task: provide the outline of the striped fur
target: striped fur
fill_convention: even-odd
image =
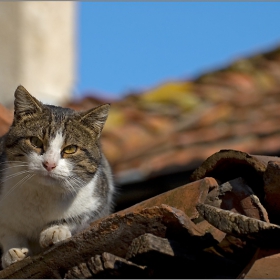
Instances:
[[[9,132],[0,139],[1,180],[0,191],[0,241],[3,253],[1,266],[5,267],[24,258],[28,255],[40,252],[41,249],[67,238],[88,226],[90,222],[111,213],[114,190],[110,167],[100,148],[99,139],[103,127],[107,118],[109,107],[108,103],[85,112],[76,112],[70,109],[43,104],[28,93],[23,87],[19,86],[15,93],[15,107],[14,120]]]

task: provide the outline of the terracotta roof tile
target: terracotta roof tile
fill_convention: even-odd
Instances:
[[[189,170],[195,167],[208,156],[222,148],[242,150],[246,152],[258,154],[265,153],[276,154],[280,153],[280,129],[279,125],[280,111],[280,48],[270,52],[238,60],[226,68],[203,75],[193,81],[167,82],[140,94],[131,93],[119,101],[105,100],[87,96],[81,100],[75,100],[65,105],[78,110],[85,110],[106,102],[111,102],[111,111],[103,132],[102,142],[104,151],[112,165],[118,180],[129,180],[121,177],[130,173],[125,170],[139,170],[138,174],[142,174],[144,180],[151,177],[176,170]],[[1,118],[0,135],[5,134],[12,120],[12,112],[1,106]]]
[[[0,103],[0,135],[1,135],[5,134],[8,130],[10,125],[11,125],[13,119],[13,115],[12,111],[9,110],[2,105]]]
[[[167,82],[140,94],[130,94],[121,100],[112,102],[112,110],[104,129],[103,142],[104,151],[113,165],[117,180],[121,180],[130,173],[124,171],[133,170],[134,175],[138,168],[143,180],[165,172],[174,172],[175,168],[188,170],[193,167],[193,160],[197,164],[207,157],[223,148],[240,150],[251,153],[280,153],[280,141],[278,141],[280,133],[279,121],[280,113],[280,49],[276,49],[270,52],[238,60],[233,63],[226,68],[203,75],[193,81]],[[88,98],[70,105],[78,109],[88,108],[90,104],[103,102],[89,97]]]

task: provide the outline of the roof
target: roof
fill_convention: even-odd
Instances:
[[[195,169],[206,158],[221,149],[233,149],[255,154],[279,154],[280,150],[280,48],[268,52],[237,60],[225,68],[205,74],[192,81],[169,81],[142,93],[131,93],[120,100],[111,101],[111,110],[103,132],[102,141],[104,152],[112,165],[117,183],[127,183],[144,180],[172,172]],[[90,108],[108,101],[91,97],[87,97],[79,101],[70,102],[67,106],[80,110]]]
[[[237,61],[227,68],[202,76],[191,82],[168,82],[140,95],[132,94],[122,100],[112,103],[112,110],[103,134],[103,148],[113,167],[119,181],[143,180],[166,173],[197,168],[184,185],[144,201],[92,223],[88,229],[50,248],[38,255],[24,259],[0,271],[0,278],[136,278],[172,278],[240,278],[280,278],[279,266],[280,250],[279,236],[280,232],[280,191],[280,158],[274,156],[280,152],[278,121],[279,115],[280,49],[268,53]],[[88,98],[68,105],[76,109],[86,109],[105,101],[92,98]],[[0,127],[4,133],[13,119],[11,112],[0,106]]]
[[[279,227],[280,208],[279,204],[280,190],[280,159],[276,157],[251,155],[240,151],[224,150],[209,157],[191,176],[192,182],[156,196],[94,222],[86,230],[50,247],[40,254],[19,261],[0,271],[0,278],[48,278],[80,279],[105,278],[211,278],[215,279],[252,278],[256,279],[280,277],[279,261],[280,255]]]
[[[116,182],[122,184],[140,181],[176,172],[193,170],[201,164],[204,159],[221,149],[233,149],[255,154],[280,154],[280,129],[279,125],[280,109],[280,47],[268,52],[237,60],[225,68],[204,74],[192,81],[170,81],[157,86],[145,92],[131,93],[120,100],[101,100],[90,95],[80,100],[75,100],[64,105],[79,110],[88,109],[106,102],[111,102],[111,110],[103,132],[102,141],[103,149],[113,168]],[[0,136],[6,132],[12,120],[12,113],[1,105],[0,110]]]

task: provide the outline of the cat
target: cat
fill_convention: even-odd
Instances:
[[[114,187],[111,170],[109,164],[101,150],[99,141],[100,135],[108,115],[110,104],[105,104],[84,112],[78,112],[71,109],[41,103],[22,86],[18,86],[15,92],[14,111],[14,119],[9,131],[0,140],[0,242],[2,250],[2,267],[5,268],[15,262],[22,260],[27,256],[36,254],[56,243],[66,239],[86,228],[93,221],[110,214],[112,210]]]

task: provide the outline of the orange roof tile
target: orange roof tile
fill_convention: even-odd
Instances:
[[[268,153],[277,155],[280,151],[280,119],[280,47],[270,52],[238,60],[224,69],[203,75],[193,81],[167,82],[141,94],[129,94],[121,100],[111,102],[111,113],[105,126],[103,134],[103,149],[114,169],[117,181],[128,181],[137,178],[142,180],[168,172],[194,168],[207,157],[221,149],[235,149],[250,153],[259,154]],[[85,109],[104,102],[95,98],[88,97],[67,105],[76,109]],[[130,179],[129,174],[134,174]],[[196,166],[192,166],[195,161]]]

